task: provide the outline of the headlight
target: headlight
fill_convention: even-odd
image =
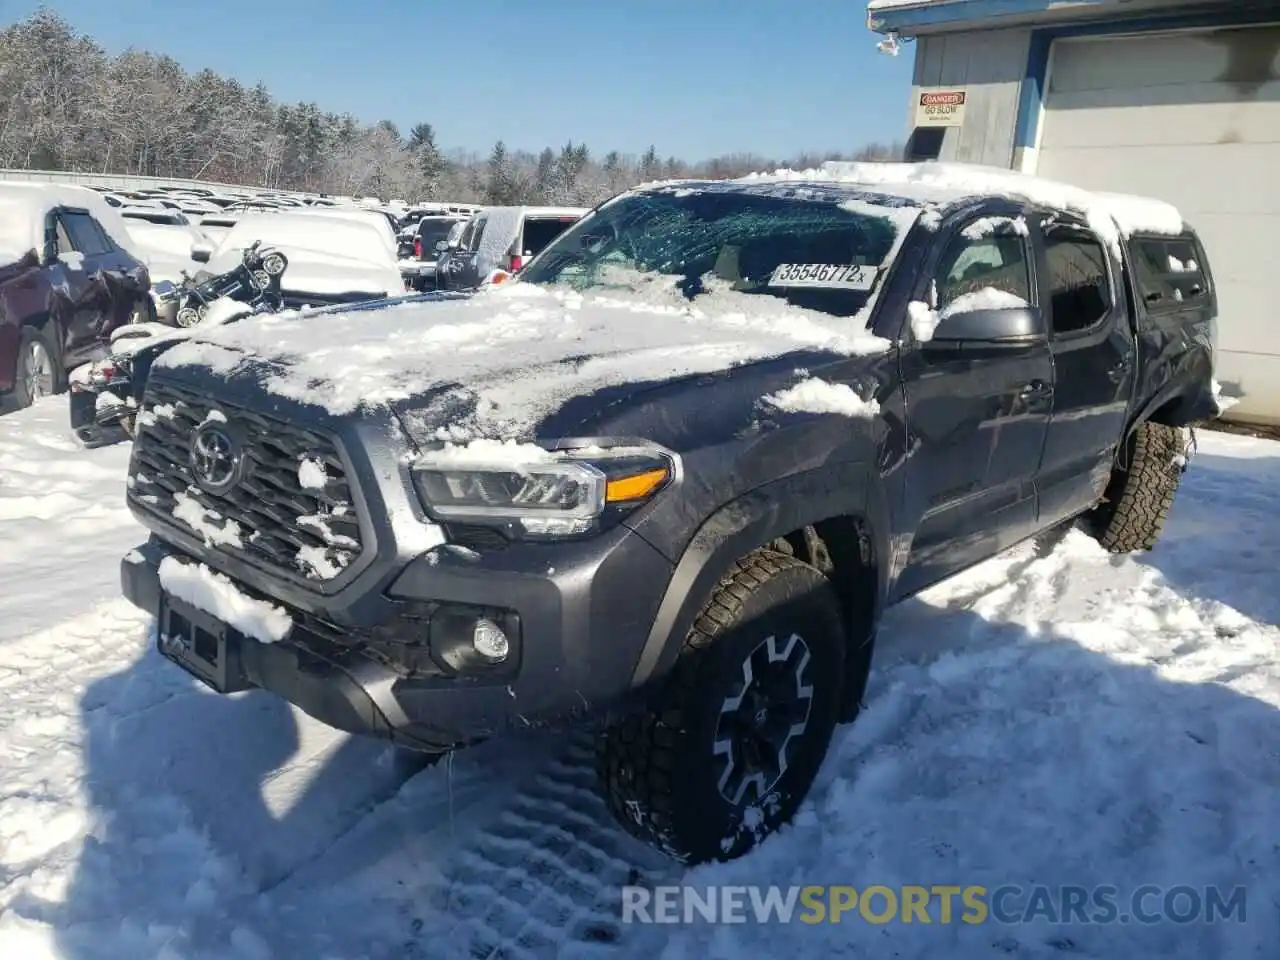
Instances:
[[[632,510],[657,494],[676,475],[675,455],[651,447],[610,448],[590,447],[559,451],[536,451],[532,457],[520,454],[521,447],[496,445],[473,452],[450,448],[425,454],[412,468],[413,481],[427,511],[440,522],[469,523],[501,527],[518,537],[540,539],[581,535],[598,531],[604,519]],[[489,448],[495,455],[485,456]]]

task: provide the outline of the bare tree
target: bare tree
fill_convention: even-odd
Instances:
[[[652,145],[637,159],[612,151],[596,162],[586,144],[570,142],[558,151],[525,152],[500,142],[489,157],[441,149],[431,123],[417,123],[404,138],[389,120],[367,125],[349,115],[327,112],[315,103],[281,104],[261,85],[250,88],[207,69],[191,75],[170,57],[132,49],[113,57],[47,7],[0,31],[0,166],[202,179],[265,187],[391,198],[590,205],[641,182],[690,177],[724,178],[783,165],[809,167],[828,159],[895,159],[903,153],[900,145],[870,144],[852,153],[807,153],[787,164],[749,154],[729,154],[696,164],[673,157],[662,160]]]

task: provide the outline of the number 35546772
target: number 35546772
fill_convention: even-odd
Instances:
[[[783,264],[779,265],[772,274],[768,283],[772,286],[801,287],[836,287],[859,290],[870,290],[877,272],[872,267],[856,264]]]

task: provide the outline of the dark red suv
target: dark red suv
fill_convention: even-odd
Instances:
[[[103,355],[112,330],[133,320],[148,320],[154,316],[147,266],[122,247],[86,205],[76,206],[76,196],[65,188],[43,191],[25,184],[0,186],[0,217],[4,222],[0,244],[0,405],[24,407],[39,397],[64,390],[70,369]]]

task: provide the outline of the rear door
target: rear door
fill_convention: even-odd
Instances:
[[[1038,481],[1041,521],[1044,526],[1071,517],[1091,507],[1105,492],[1119,441],[1125,430],[1136,373],[1137,357],[1129,304],[1114,262],[1102,240],[1081,222],[1058,216],[1039,225],[1043,241],[1039,248],[1038,270],[1041,302],[1048,322],[1055,373],[1054,402]]]

